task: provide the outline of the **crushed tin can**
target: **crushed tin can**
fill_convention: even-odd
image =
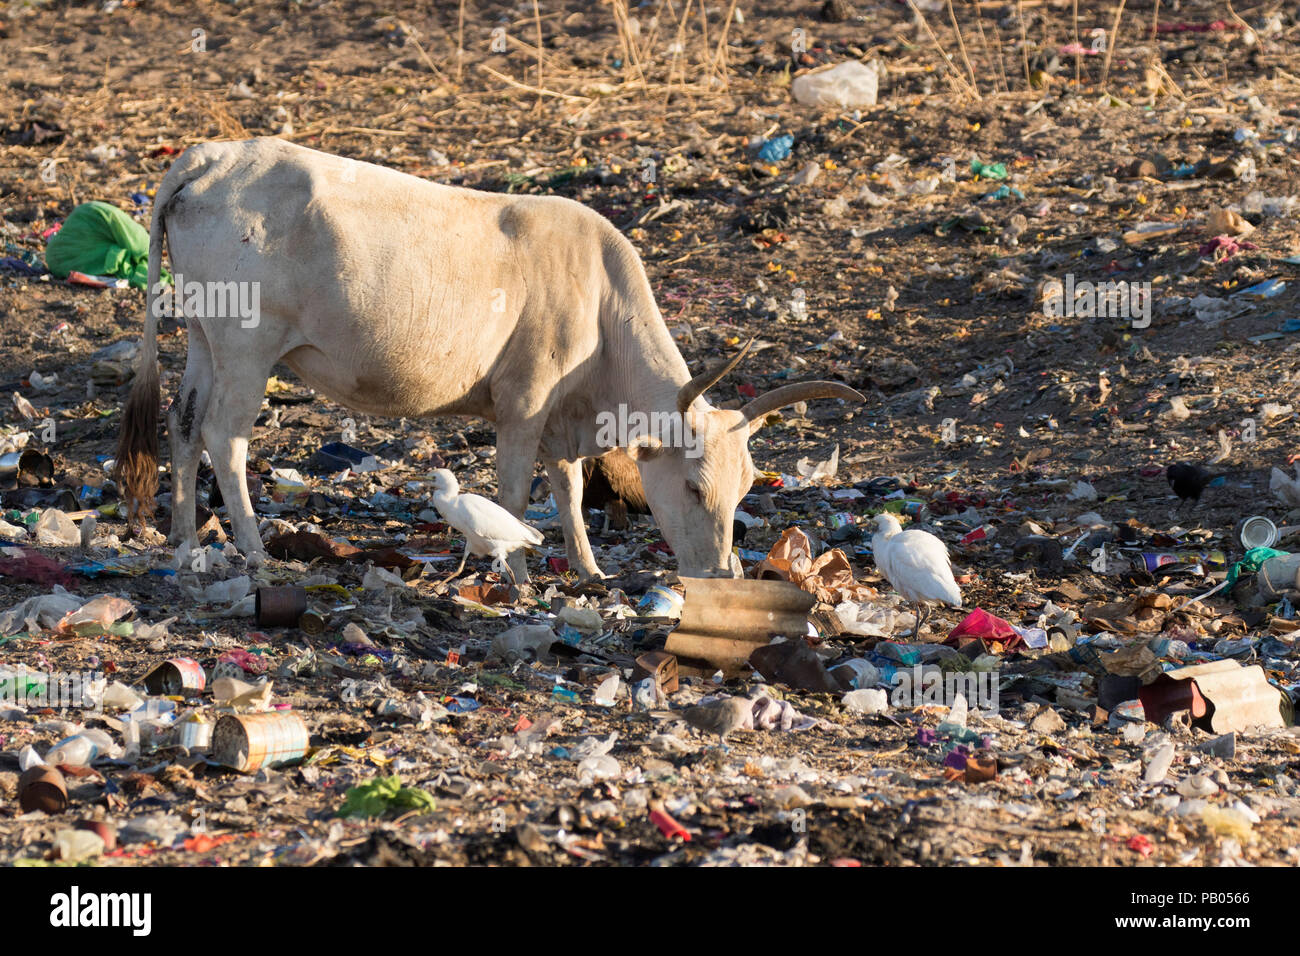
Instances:
[[[929,515],[928,502],[918,498],[901,498],[888,500],[883,504],[883,510],[894,514],[903,515],[918,521],[924,521]]]
[[[1151,572],[1168,565],[1201,565],[1210,570],[1223,570],[1227,565],[1226,553],[1218,550],[1206,552],[1191,552],[1159,553],[1143,552],[1138,557],[1146,571]]]
[[[30,768],[21,775],[18,785],[19,804],[24,812],[39,810],[49,814],[61,813],[68,805],[67,787],[63,776],[57,768],[42,764]]]
[[[856,517],[852,513],[844,512],[837,512],[830,515],[828,522],[828,527],[833,530],[839,530],[843,528],[856,525]]]
[[[239,715],[224,715],[217,722],[212,732],[210,747],[211,757],[219,764],[241,772],[250,773],[262,768],[272,768],[295,763],[304,758],[309,746],[309,733],[303,718],[293,710]]]
[[[172,658],[164,661],[143,677],[145,686],[152,695],[173,696],[185,696],[189,693],[196,694],[202,692],[207,684],[203,668],[197,661],[187,658]]]
[[[642,600],[638,604],[637,609],[639,614],[646,617],[656,617],[677,619],[681,617],[684,600],[682,596],[672,589],[662,585],[657,585],[648,589]]]
[[[318,611],[308,610],[298,618],[298,628],[305,633],[314,636],[323,633],[327,625],[326,617]]]

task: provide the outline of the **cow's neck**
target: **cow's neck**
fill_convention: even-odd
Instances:
[[[612,375],[602,376],[605,394],[600,396],[604,407],[614,408],[621,403],[648,412],[674,412],[679,389],[691,378],[688,368],[659,311],[644,270],[635,258],[623,271],[623,279],[607,292],[601,322],[606,354]]]

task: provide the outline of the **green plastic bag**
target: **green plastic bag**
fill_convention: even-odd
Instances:
[[[423,789],[402,786],[400,775],[389,777],[378,777],[367,783],[349,789],[345,796],[345,802],[338,812],[339,816],[375,817],[394,809],[416,809],[430,811],[437,809],[433,796]]]
[[[143,289],[147,286],[149,233],[117,207],[101,202],[90,202],[77,206],[68,217],[60,231],[49,240],[45,256],[47,267],[56,278],[66,278],[72,270],[93,275],[126,278],[132,286]],[[164,269],[163,278],[170,282],[170,276]]]

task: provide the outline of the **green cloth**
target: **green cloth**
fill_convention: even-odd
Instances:
[[[1230,591],[1242,572],[1253,574],[1258,572],[1263,563],[1272,558],[1287,555],[1291,552],[1281,551],[1266,547],[1258,547],[1247,551],[1242,560],[1234,564],[1229,570],[1225,584]]]
[[[45,257],[50,272],[58,278],[65,278],[73,271],[99,276],[126,278],[132,286],[143,289],[147,286],[149,243],[149,233],[122,210],[104,202],[90,202],[78,206],[71,213],[58,233],[51,238],[47,246]],[[162,274],[165,281],[170,281],[170,275],[164,270]]]
[[[423,789],[402,786],[400,776],[378,777],[368,783],[349,789],[345,796],[345,801],[337,815],[344,817],[352,816],[369,817],[379,816],[391,809],[416,809],[433,810],[437,808],[433,796]]]

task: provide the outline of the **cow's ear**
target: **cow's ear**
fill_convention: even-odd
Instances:
[[[629,457],[636,461],[644,461],[649,460],[661,453],[664,447],[662,440],[654,436],[644,435],[637,438],[627,446],[625,450]]]

